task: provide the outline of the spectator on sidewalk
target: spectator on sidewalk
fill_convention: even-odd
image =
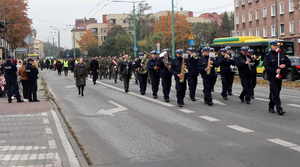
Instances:
[[[88,68],[86,64],[84,62],[82,58],[81,58],[78,64],[75,65],[74,74],[75,79],[76,81],[76,85],[78,89],[78,94],[82,96],[84,96],[84,90],[86,83],[86,79],[88,76]]]
[[[29,102],[39,102],[39,100],[37,98],[37,92],[38,88],[37,84],[38,74],[39,74],[37,66],[34,64],[34,60],[32,59],[28,59],[28,62],[26,66],[26,72],[28,76],[28,86],[29,84],[28,91],[28,96]]]
[[[26,66],[27,64],[25,60],[19,69],[19,72],[18,73],[20,77],[21,85],[22,83],[23,92],[23,96],[24,100],[28,100],[29,99],[28,95],[29,89],[30,84],[29,86],[29,80],[28,75],[26,71]]]
[[[8,56],[6,61],[3,65],[4,73],[4,75],[6,82],[7,89],[8,103],[12,103],[12,97],[13,95],[17,98],[17,102],[20,103],[24,101],[22,100],[19,92],[19,88],[17,78],[17,69],[16,64],[15,64],[10,56]]]

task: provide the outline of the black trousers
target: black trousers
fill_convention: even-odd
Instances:
[[[69,71],[68,67],[64,67],[64,72],[65,76],[68,76],[68,69]]]
[[[14,94],[19,101],[21,98],[19,91],[19,88],[17,80],[14,80],[6,79],[6,83],[7,93],[8,98],[10,101],[12,97]]]
[[[212,94],[213,86],[214,86],[213,84],[216,77],[216,75],[209,75],[203,74],[205,75],[202,75],[203,82],[203,86],[204,100],[206,102],[212,102]]]
[[[140,87],[140,92],[141,94],[145,94],[146,93],[147,85],[148,73],[144,74],[138,74],[139,85]]]
[[[277,109],[280,109],[281,107],[281,103],[280,94],[282,86],[282,80],[278,79],[273,79],[269,81],[270,90],[269,99],[270,99],[269,106],[270,108],[274,108],[276,106]]]
[[[60,69],[56,70],[58,71],[58,75],[60,76],[62,72],[62,70]]]
[[[24,99],[28,99],[28,95],[29,97],[28,93],[29,85],[29,81],[27,80],[21,80],[21,82],[23,90],[23,97]]]
[[[166,75],[162,77],[162,87],[163,91],[164,99],[168,99],[171,97],[169,97],[171,89],[172,83],[172,75]]]
[[[196,92],[198,81],[198,75],[188,75],[188,78],[187,79],[189,88],[190,98],[193,98],[191,99],[195,98],[196,94]]]
[[[116,69],[114,72],[114,83],[116,84],[118,80],[118,71]]]
[[[130,75],[122,75],[124,87],[125,92],[128,92],[129,91],[129,87],[130,77],[131,79]]]
[[[36,101],[37,99],[37,87],[38,89],[37,84],[37,80],[29,80],[28,83],[29,84],[28,89],[28,97],[29,101]]]
[[[251,81],[251,77],[249,76],[244,76],[240,78],[241,80],[241,84],[243,89],[240,95],[240,98],[245,99],[247,101],[251,101],[252,88],[253,88]]]
[[[177,104],[181,104],[182,105],[184,104],[184,100],[186,92],[187,87],[187,83],[186,79],[182,82],[181,83],[178,77],[175,77],[176,85],[176,92],[177,100]]]
[[[78,88],[78,94],[84,96],[84,91],[85,85],[80,85],[76,87]]]
[[[98,79],[98,75],[99,75],[97,71],[92,71],[92,79],[95,84]]]
[[[212,82],[211,80],[212,85],[211,88],[213,92],[214,90],[214,88],[217,81],[217,75],[214,75],[212,78]]]
[[[252,87],[251,88],[251,97],[254,97],[254,90],[256,86],[257,82],[257,79],[256,74],[253,74],[250,79],[251,81],[250,80],[251,84]]]
[[[223,73],[222,75],[221,73],[222,87],[222,91],[221,95],[224,97],[227,97],[229,93],[230,94],[232,93],[232,89],[234,77],[234,74],[232,73]]]
[[[159,75],[151,74],[150,73],[151,80],[152,90],[153,96],[157,96],[159,89],[160,80],[160,76]]]

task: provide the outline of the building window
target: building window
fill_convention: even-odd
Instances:
[[[265,18],[267,17],[267,8],[263,8],[262,11],[262,17]]]
[[[245,23],[246,20],[244,15],[242,15],[242,23]]]
[[[280,24],[280,35],[284,35],[285,31],[285,25],[284,24]]]
[[[283,15],[285,12],[284,4],[285,3],[281,2],[279,4],[279,9],[280,15]]]
[[[260,33],[259,28],[256,28],[256,33],[255,34],[256,36],[260,36]]]
[[[235,0],[235,6],[236,8],[239,7],[240,0]]]
[[[251,22],[252,22],[252,13],[250,11],[248,14],[248,21]]]
[[[272,5],[271,6],[271,15],[272,17],[276,16],[276,5],[274,4]]]
[[[290,0],[288,1],[289,7],[289,12],[294,12],[294,0]]]
[[[235,22],[237,26],[239,23],[239,16],[237,15],[235,15]]]
[[[275,25],[271,25],[271,36],[274,37],[276,36],[276,26]]]
[[[267,37],[267,34],[265,26],[262,31],[263,33],[263,37]]]
[[[289,30],[290,34],[294,34],[295,32],[295,25],[294,21],[291,21],[289,24]]]
[[[255,11],[255,20],[259,20],[259,10],[257,8]]]

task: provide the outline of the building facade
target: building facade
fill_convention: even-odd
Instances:
[[[75,22],[74,28],[71,30],[72,34],[73,48],[80,48],[78,41],[80,41],[82,37],[87,29],[87,25],[92,24],[96,24],[97,22],[98,21],[94,18],[90,18],[88,19],[85,18],[81,19],[76,19]]]
[[[234,36],[258,36],[266,38],[275,38],[293,41],[294,43],[296,54],[299,55],[300,51],[300,0],[234,0],[235,14],[235,25]]]

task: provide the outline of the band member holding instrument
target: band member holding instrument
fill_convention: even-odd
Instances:
[[[171,89],[172,83],[172,79],[171,64],[172,64],[170,55],[168,50],[164,50],[160,55],[159,61],[160,71],[160,76],[162,80],[162,86],[164,98],[165,102],[170,102],[170,98],[169,96]]]
[[[232,55],[227,54],[225,49],[220,49],[220,55],[217,59],[217,63],[219,67],[220,65],[220,72],[222,83],[222,92],[221,94],[224,100],[228,100],[228,96],[230,92],[231,93],[233,77],[234,77],[234,74],[231,68],[232,65],[234,65],[234,61],[231,56]]]
[[[188,59],[188,69],[187,78],[189,89],[190,97],[192,101],[196,101],[195,94],[196,96],[197,83],[198,83],[199,67],[199,59],[193,48],[189,48],[187,49]]]
[[[253,49],[249,49],[248,52],[249,55],[248,56],[250,59],[250,67],[251,75],[250,79],[251,85],[252,86],[251,89],[251,98],[254,99],[254,90],[256,86],[257,76],[257,65],[258,67],[260,57],[257,57],[255,54]]]
[[[282,79],[286,78],[287,72],[287,68],[291,67],[291,62],[288,58],[287,56],[283,55],[283,50],[279,47],[283,44],[279,42],[272,42],[271,45],[271,49],[269,53],[265,56],[264,60],[264,64],[267,74],[267,79],[269,82],[270,88],[270,92],[269,99],[270,97],[269,108],[269,112],[271,113],[275,113],[274,107],[276,107],[276,110],[279,115],[284,115],[285,113],[282,108],[281,103],[280,95],[282,84]]]
[[[139,54],[139,58],[135,63],[135,67],[134,67],[137,73],[137,76],[139,81],[140,91],[141,95],[145,95],[147,87],[148,74],[147,65],[149,60],[149,56],[147,55],[142,52],[140,53]]]
[[[209,55],[210,58],[216,59],[216,53],[214,48],[210,48]],[[215,75],[212,81],[212,92],[214,92],[215,85],[217,81],[217,75]]]
[[[176,88],[177,104],[179,107],[183,107],[184,105],[184,100],[187,87],[187,84],[185,74],[187,71],[187,63],[184,58],[183,55],[183,50],[179,49],[177,50],[176,51],[176,56],[174,60],[172,62],[171,70],[174,76],[176,83]]]
[[[148,71],[151,79],[152,91],[154,100],[158,98],[157,92],[158,93],[160,81],[160,73],[159,60],[158,53],[155,51],[151,51],[151,56],[152,56],[150,60],[148,61],[147,66]]]
[[[123,57],[123,61],[120,64],[120,72],[122,76],[122,78],[124,85],[124,89],[127,94],[129,90],[129,84],[132,74],[132,63],[129,59],[129,57],[126,53]]]
[[[236,64],[238,68],[242,87],[243,87],[243,89],[239,97],[242,103],[243,103],[246,101],[247,104],[251,104],[252,85],[251,84],[251,71],[257,69],[252,69],[253,67],[251,60],[248,54],[249,47],[242,47],[240,56],[236,59]]]
[[[202,49],[202,56],[200,59],[200,73],[202,77],[203,81],[203,85],[204,89],[203,88],[204,97],[204,101],[206,105],[212,106],[213,105],[212,94],[212,88],[214,80],[216,76],[215,67],[215,59],[211,57],[209,57],[210,48],[206,47]]]

